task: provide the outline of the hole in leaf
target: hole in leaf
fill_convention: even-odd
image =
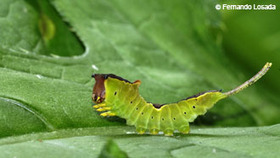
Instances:
[[[82,55],[85,51],[85,47],[82,42],[78,37],[71,29],[70,24],[62,20],[63,19],[51,2],[47,0],[33,1],[35,0],[25,0],[32,8],[30,7],[29,11],[21,15],[22,17],[20,23],[26,27],[32,28],[37,27],[37,29],[32,29],[35,31],[29,32],[27,36],[25,32],[21,31],[20,35],[24,37],[26,41],[29,41],[30,45],[24,46],[20,46],[27,50],[34,53],[39,54],[50,56],[61,56],[68,57]],[[31,17],[25,14],[32,14],[36,15],[38,22],[36,23],[33,22],[34,18],[28,19],[24,17]],[[28,50],[35,44],[37,45],[35,50]],[[41,39],[39,45],[37,40],[35,41],[34,39]],[[17,29],[16,27],[13,28]],[[17,26],[17,24],[14,25]]]

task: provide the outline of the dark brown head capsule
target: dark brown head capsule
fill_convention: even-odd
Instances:
[[[92,77],[95,78],[95,84],[93,88],[93,92],[92,97],[93,102],[98,103],[96,104],[101,103],[104,101],[105,97],[105,89],[104,82],[106,78],[106,75],[104,74],[93,74]]]

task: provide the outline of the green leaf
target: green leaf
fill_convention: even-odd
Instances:
[[[211,9],[215,2],[191,1],[165,1],[161,3],[154,1],[111,1],[95,0],[78,2],[74,1],[61,0],[38,2],[41,9],[35,8],[33,2],[20,0],[7,2],[3,0],[4,4],[0,6],[0,27],[1,31],[0,40],[0,97],[0,137],[43,131],[55,131],[61,129],[125,125],[123,120],[101,118],[92,108],[91,95],[94,82],[90,77],[92,73],[114,73],[130,80],[140,79],[142,83],[140,92],[146,100],[157,103],[174,102],[200,92],[215,89],[223,89],[227,91],[239,85],[250,77],[251,72],[244,72],[224,55],[220,45],[215,42],[213,34],[210,30],[220,27],[221,20],[217,11]],[[264,79],[247,90],[226,100],[220,102],[205,116],[198,119],[197,123],[215,125],[230,126],[267,125],[279,122],[279,97],[263,83]],[[41,11],[49,17],[44,20],[49,33],[40,32],[39,17]],[[81,55],[74,53],[84,47],[86,51]],[[69,32],[70,28],[75,32],[82,43],[77,40],[75,35]],[[44,43],[43,40],[50,42],[57,39],[54,45]],[[55,32],[48,28],[52,23],[56,28]],[[59,33],[58,28],[67,31]],[[38,40],[43,46],[37,47]],[[64,24],[62,20],[66,21],[70,26]],[[68,38],[73,39],[69,43]],[[65,46],[65,52],[61,52]],[[55,34],[53,38],[50,34]]]
[[[110,140],[107,141],[102,150],[99,156],[99,158],[128,158],[127,154],[121,150],[118,146],[114,141],[110,139]]]
[[[272,126],[248,128],[194,128],[189,135],[185,135],[177,134],[173,137],[166,137],[162,135],[157,136],[139,135],[135,134],[133,128],[127,127],[105,127],[61,130],[56,132],[31,134],[14,137],[5,138],[0,140],[0,149],[1,157],[54,157],[52,158],[61,157],[98,157],[107,139],[113,138],[115,143],[119,146],[120,149],[126,152],[129,157],[184,157],[188,154],[188,157],[269,157],[278,157],[280,144],[279,140],[280,124]]]
[[[106,119],[99,116],[92,107],[91,95],[94,82],[90,77],[92,73],[114,73],[132,81],[138,79],[142,81],[140,92],[147,101],[158,103],[174,102],[202,91],[217,89],[230,90],[248,79],[263,66],[268,58],[246,58],[246,61],[255,60],[257,64],[249,72],[245,64],[236,64],[239,60],[228,58],[219,43],[223,24],[220,13],[213,9],[217,1],[208,1],[196,0],[154,1],[142,0],[132,1],[114,0],[110,1],[98,0],[79,1],[57,0],[50,1],[44,0],[37,1],[27,0],[1,0],[0,11],[0,151],[0,157],[97,157],[112,149],[126,153],[130,157],[203,157],[278,157],[280,125],[249,128],[204,128],[191,126],[191,134],[183,135],[176,133],[174,137],[139,135],[135,134],[135,128],[126,126],[124,120],[113,118]],[[278,83],[276,71],[278,67],[276,63],[271,72],[257,83],[243,92],[220,102],[204,116],[194,122],[198,124],[217,126],[242,126],[265,125],[279,123],[279,99],[277,88],[269,89]],[[105,146],[107,139],[112,139],[116,144],[109,143]],[[274,77],[269,77],[273,71]],[[275,41],[273,36],[270,41]]]
[[[81,55],[84,51],[83,46],[75,35],[75,34],[71,32],[69,27],[62,19],[52,6],[49,4],[48,0],[42,0],[38,1],[28,0],[25,1],[21,0],[1,0],[0,15],[0,27],[1,31],[0,46],[16,52],[37,54],[50,55],[68,56]]]

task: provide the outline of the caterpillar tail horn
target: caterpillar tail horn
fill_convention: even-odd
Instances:
[[[268,62],[267,62],[261,70],[254,76],[250,79],[245,82],[239,86],[232,90],[224,93],[227,96],[229,96],[237,93],[241,91],[254,83],[258,80],[263,76],[265,75],[272,65],[272,63]]]

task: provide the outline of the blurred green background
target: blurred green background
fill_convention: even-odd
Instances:
[[[257,1],[228,1],[221,1],[226,4],[249,4],[253,5],[264,4],[272,4],[276,6],[276,10],[265,10],[259,11],[255,10],[247,11],[221,11],[223,21],[224,25],[223,30],[223,48],[228,58],[233,59],[237,64],[246,65],[242,68],[249,70],[251,73],[253,69],[257,69],[257,65],[261,65],[264,60],[269,61],[273,63],[273,68],[268,75],[267,83],[273,92],[280,94],[280,85],[278,79],[280,75],[280,28],[280,23],[278,19],[280,19],[280,12],[278,8],[279,4],[279,1],[272,0],[268,1],[257,0]]]

